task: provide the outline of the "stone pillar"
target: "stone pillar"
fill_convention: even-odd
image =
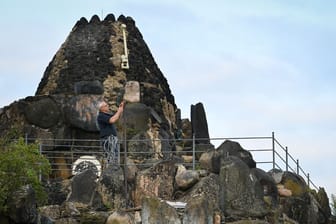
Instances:
[[[198,103],[195,105],[191,105],[191,116],[192,132],[195,136],[196,140],[196,143],[199,143],[206,144],[210,143],[209,137],[208,126],[205,111],[202,103]],[[203,139],[201,140],[197,140],[198,139]]]

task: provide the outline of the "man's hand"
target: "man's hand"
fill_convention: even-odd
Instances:
[[[119,106],[118,110],[122,109],[123,110],[125,105],[125,101],[122,101]]]
[[[122,101],[119,106],[117,112],[109,119],[109,123],[115,123],[120,117],[123,112],[125,104],[125,101]]]

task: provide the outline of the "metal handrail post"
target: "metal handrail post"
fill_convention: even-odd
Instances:
[[[297,165],[297,175],[299,175],[299,159],[298,158],[296,163]]]
[[[39,143],[39,152],[41,156],[42,154],[42,143]],[[39,180],[41,183],[42,179],[41,170],[39,170]]]
[[[307,177],[308,188],[310,189],[310,177],[308,172]]]
[[[127,136],[126,123],[124,115],[122,118],[123,125],[124,149],[124,189],[125,197],[127,200],[126,204],[126,208],[128,208],[128,194],[127,171]],[[119,149],[119,157],[120,155],[120,147]],[[120,165],[120,160],[119,163]]]
[[[288,148],[286,145],[285,149],[286,155],[286,171],[288,171],[288,165],[289,167],[288,160]]]
[[[274,132],[272,132],[272,153],[273,161],[272,159],[273,165],[273,169],[275,169],[275,141]]]
[[[192,145],[192,149],[193,153],[192,160],[193,165],[191,166],[193,166],[193,170],[195,170],[195,135],[193,132],[193,137],[192,142],[193,140]]]

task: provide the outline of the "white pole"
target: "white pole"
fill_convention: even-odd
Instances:
[[[121,26],[123,34],[124,51],[124,55],[121,55],[121,68],[124,69],[129,69],[128,54],[127,44],[126,33],[126,26],[127,25],[123,24]]]

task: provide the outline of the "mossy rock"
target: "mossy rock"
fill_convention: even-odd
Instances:
[[[292,196],[297,196],[299,197],[308,192],[308,187],[302,177],[294,173],[288,172],[284,172],[284,174],[281,182],[284,186],[287,189],[291,190],[292,194]]]

